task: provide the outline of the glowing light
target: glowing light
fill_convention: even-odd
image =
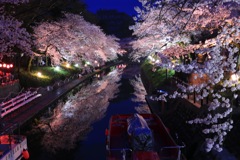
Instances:
[[[13,68],[13,64],[8,64],[2,63],[4,64],[0,63],[0,67],[3,67],[9,69],[9,68]]]
[[[209,54],[208,57],[208,59],[211,59],[212,58]]]
[[[73,66],[77,67],[80,65],[76,64]]]
[[[149,54],[148,59],[151,60],[153,62],[157,61],[150,55]]]
[[[55,70],[59,71],[61,69],[59,68],[61,67],[57,66],[56,65]]]
[[[89,65],[90,65],[90,62],[87,61],[86,64]]]
[[[68,64],[67,62],[66,67],[69,68],[70,66],[69,62]]]
[[[37,74],[38,77],[41,77],[42,75],[41,71],[40,73],[39,71]]]
[[[239,75],[233,74],[231,76],[232,81],[238,81],[239,77],[237,76]]]

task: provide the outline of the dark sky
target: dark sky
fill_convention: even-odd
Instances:
[[[130,15],[130,16],[135,15],[136,15],[136,13],[133,7],[141,4],[137,1],[139,0],[84,0],[87,5],[89,11],[95,13],[97,10],[102,9],[115,9],[121,12],[124,12]]]

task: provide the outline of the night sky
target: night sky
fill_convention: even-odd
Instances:
[[[136,15],[136,13],[133,7],[141,4],[137,1],[139,0],[84,0],[87,5],[88,10],[91,12],[95,13],[97,10],[102,9],[115,9],[121,12],[124,12],[130,15],[130,16],[135,15]]]

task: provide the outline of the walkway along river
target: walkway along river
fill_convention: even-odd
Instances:
[[[46,113],[41,117],[35,120],[31,127],[25,132],[27,134],[29,143],[29,150],[31,155],[31,159],[38,160],[66,160],[64,159],[73,160],[106,160],[105,152],[105,130],[108,126],[108,122],[111,116],[115,114],[145,112],[150,112],[145,102],[133,101],[137,98],[134,94],[134,88],[132,84],[140,83],[136,79],[140,73],[140,69],[138,65],[128,65],[128,66],[118,69],[112,71],[107,75],[95,80],[90,84],[85,87],[82,87],[78,93],[73,94],[66,100],[59,102],[58,106]],[[143,95],[139,95],[143,97],[145,96],[143,91]]]

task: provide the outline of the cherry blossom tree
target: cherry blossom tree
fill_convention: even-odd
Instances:
[[[92,24],[84,20],[83,16],[65,13],[65,17],[57,21],[49,22],[45,22],[40,24],[34,28],[35,36],[35,43],[39,51],[44,53],[51,58],[53,65],[57,65],[65,61],[77,63],[81,62],[84,60],[94,64],[95,61],[104,62],[115,59],[117,57],[119,46],[118,39],[111,36],[106,36],[99,27]]]
[[[200,78],[207,74],[207,81],[198,85],[190,85],[187,87],[179,84],[178,86],[182,92],[176,92],[169,97],[175,98],[176,96],[180,96],[186,98],[188,92],[193,93],[194,91],[198,93],[197,100],[201,100],[210,95],[213,97],[212,102],[208,105],[208,109],[209,113],[203,118],[197,118],[188,122],[188,123],[193,124],[205,124],[206,128],[203,129],[203,133],[206,134],[206,151],[210,152],[212,148],[218,151],[222,151],[222,147],[224,138],[227,134],[232,128],[233,121],[230,118],[230,113],[232,112],[234,105],[232,101],[238,97],[238,92],[240,89],[240,84],[238,79],[234,80],[229,76],[232,75],[240,76],[240,73],[236,65],[239,54],[239,49],[232,43],[234,42],[239,43],[240,36],[239,35],[239,29],[240,23],[237,19],[231,27],[229,25],[223,26],[222,32],[217,36],[216,41],[217,45],[210,49],[210,54],[211,58],[203,63],[205,64],[198,65],[195,61],[188,65],[180,65],[175,68],[175,70],[190,73],[196,73],[200,76],[194,78]],[[229,35],[233,36],[229,39],[228,37]],[[215,135],[212,137],[213,133]]]
[[[239,9],[239,1],[210,1],[200,0],[196,1],[192,0],[173,0],[151,1],[143,0],[139,0],[142,4],[142,9],[136,8],[138,15],[135,19],[136,21],[135,25],[131,27],[138,38],[133,44],[135,51],[133,57],[138,58],[147,56],[151,53],[159,52],[160,59],[163,57],[170,60],[160,61],[154,65],[167,67],[168,66],[173,66],[171,59],[176,57],[180,57],[186,54],[197,52],[208,54],[209,57],[201,64],[197,63],[197,59],[192,61],[188,64],[179,64],[172,68],[178,72],[182,72],[190,74],[194,72],[196,80],[206,75],[207,81],[200,83],[186,86],[178,84],[179,90],[170,95],[169,98],[175,98],[179,97],[186,98],[189,93],[198,92],[197,100],[200,100],[210,95],[212,96],[211,103],[208,104],[208,112],[206,117],[198,118],[186,122],[192,124],[201,124],[205,126],[202,131],[206,136],[206,151],[208,152],[214,149],[221,152],[224,138],[233,126],[233,121],[229,118],[234,106],[232,101],[237,98],[240,88],[239,79],[232,80],[229,75],[234,74],[236,78],[240,76],[239,69],[237,65],[239,57],[239,50],[238,46],[240,37],[239,32],[240,26],[239,15],[233,15],[234,7],[228,4],[235,3],[235,9]],[[211,36],[203,38],[198,38],[194,43],[191,38],[198,36],[206,31]],[[158,100],[165,99],[165,97],[159,97]],[[212,34],[217,31],[217,34],[213,35]],[[230,96],[225,93],[231,93]]]
[[[12,56],[16,54],[19,50],[27,55],[31,55],[32,54],[31,47],[31,37],[29,33],[27,32],[25,28],[22,28],[22,22],[18,21],[18,20],[11,16],[11,13],[7,12],[5,6],[8,5],[19,5],[19,4],[28,2],[28,0],[1,0],[0,3],[0,15],[1,13],[0,20],[0,33],[1,37],[0,44],[0,60],[4,56]]]
[[[206,30],[212,32],[220,27],[230,15],[230,12],[227,6],[218,5],[213,8],[209,8],[214,4],[208,4],[202,3],[192,4],[193,2],[186,1],[186,4],[181,1],[174,1],[172,5],[172,3],[165,3],[165,1],[157,1],[155,5],[159,6],[150,8],[149,4],[145,1],[141,3],[143,3],[145,9],[136,8],[139,14],[135,19],[136,21],[135,25],[129,28],[134,30],[134,35],[137,35],[138,39],[133,44],[133,48],[138,50],[141,49],[141,51],[137,53],[142,54],[143,49],[145,49],[144,54],[150,55],[148,53],[161,52],[167,48],[173,47],[177,47],[179,42],[183,43],[187,45],[191,43],[191,36],[196,36]],[[190,52],[178,52],[179,55],[183,55]],[[173,5],[185,5],[179,8]],[[133,57],[139,56],[138,54],[134,54]],[[148,48],[144,48],[145,45]]]

